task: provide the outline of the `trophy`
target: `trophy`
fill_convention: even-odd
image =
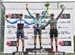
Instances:
[[[26,2],[26,9],[28,9],[28,4]]]
[[[45,5],[45,6],[47,9],[47,13],[49,16],[50,10],[49,12],[50,7],[49,9],[50,4],[47,2]]]
[[[61,3],[60,7],[63,11],[65,8],[66,7],[62,4]]]
[[[46,8],[49,9],[49,4],[48,1],[45,5]]]

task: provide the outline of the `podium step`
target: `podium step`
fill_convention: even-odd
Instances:
[[[28,55],[28,53],[26,52],[13,52],[12,55]]]
[[[36,52],[28,52],[30,53],[24,52],[13,52],[12,55],[65,55],[65,53],[63,52],[57,52],[51,53],[45,52],[37,53],[39,52],[34,53]]]
[[[28,48],[27,47],[26,52],[30,52],[41,51],[51,52],[51,49],[50,48],[46,48],[42,49],[38,48],[34,49],[35,48]]]

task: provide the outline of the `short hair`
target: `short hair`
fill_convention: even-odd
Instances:
[[[23,14],[19,14],[19,16],[23,16]]]
[[[50,16],[54,16],[54,14],[50,14]]]
[[[40,15],[38,12],[36,15]]]
[[[4,16],[7,18],[8,18],[8,15]]]

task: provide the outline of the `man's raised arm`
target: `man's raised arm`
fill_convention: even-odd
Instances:
[[[34,19],[35,18],[30,12],[28,8],[28,4],[26,4],[26,9],[29,15]]]
[[[65,10],[63,9],[62,9],[62,10],[56,18],[57,21],[63,12]]]
[[[60,7],[62,10],[57,17],[56,19],[57,21],[63,12],[65,8],[64,5],[60,5]]]

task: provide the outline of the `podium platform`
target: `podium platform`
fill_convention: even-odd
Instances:
[[[41,52],[46,51],[47,52],[51,52],[51,49],[50,48],[46,48],[42,49],[38,48],[34,49],[35,48],[28,48],[27,47],[26,52],[39,52],[37,51]]]
[[[27,52],[13,52],[12,55],[65,55],[65,52],[51,52],[51,49],[47,48],[43,49],[38,49],[40,48],[35,49],[31,48],[27,48],[26,51]]]

